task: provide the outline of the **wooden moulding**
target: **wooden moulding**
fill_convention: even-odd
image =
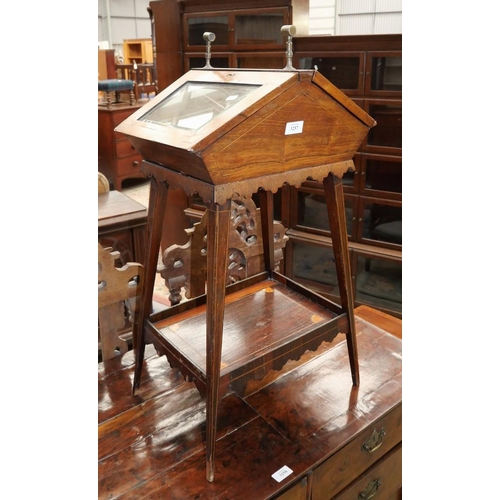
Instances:
[[[265,272],[229,286],[226,293],[220,385],[220,398],[230,390],[239,393],[243,392],[248,381],[261,379],[271,370],[280,370],[289,359],[297,360],[307,351],[315,351],[324,342],[331,342],[338,333],[347,333],[347,316],[338,305],[307,289],[277,272],[269,274]],[[202,395],[206,396],[206,295],[202,295],[152,316],[146,323],[146,335],[153,343],[159,354],[165,354],[172,367],[178,368],[186,379],[194,382]]]
[[[147,176],[154,176],[158,182],[166,182],[170,188],[182,188],[188,196],[197,193],[203,199],[204,203],[214,202],[220,205],[235,195],[249,197],[261,188],[276,193],[279,188],[285,185],[300,187],[302,183],[309,179],[321,181],[331,173],[340,179],[348,171],[355,171],[353,160],[348,160],[340,162],[322,165],[306,169],[282,173],[278,173],[247,180],[232,182],[216,186],[182,174],[164,167],[158,169],[159,165],[143,160],[141,170]]]

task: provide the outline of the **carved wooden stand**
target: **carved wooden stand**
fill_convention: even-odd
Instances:
[[[241,182],[232,182],[215,186],[150,162],[143,162],[142,171],[151,178],[143,290],[134,332],[136,355],[134,391],[139,388],[146,343],[152,342],[160,354],[166,354],[171,364],[180,368],[183,374],[194,382],[202,394],[206,395],[206,473],[208,481],[214,481],[218,402],[228,391],[243,387],[250,378],[261,378],[270,369],[280,369],[290,359],[298,359],[306,350],[315,350],[324,341],[331,341],[340,332],[346,334],[353,384],[359,385],[359,374],[354,317],[354,302],[350,275],[343,191],[341,176],[354,165],[351,160],[289,172],[262,176]],[[310,291],[274,270],[272,193],[286,183],[298,186],[309,177],[323,181],[330,221],[332,241],[341,298],[340,306]],[[150,315],[163,220],[169,186],[183,188],[188,195],[198,193],[207,205],[207,294],[181,303],[155,315]],[[253,339],[259,331],[259,326],[245,321],[245,310],[236,315],[234,303],[242,295],[241,305],[252,290],[262,293],[272,291],[272,305],[278,305],[283,296],[283,307],[290,307],[290,314],[308,313],[303,325],[297,325],[297,331],[288,331],[265,347],[259,344],[259,348],[234,362],[222,359],[225,310],[232,307],[232,316],[242,320],[241,331]],[[260,197],[265,272],[226,287],[226,275],[231,198],[236,193],[245,197],[258,192]],[[179,324],[187,317],[192,318],[201,307],[206,327],[206,344],[205,363],[197,362],[192,353],[188,353],[166,333],[164,326],[172,323],[171,318],[180,317]],[[185,335],[181,342],[189,343],[191,335]],[[226,299],[229,295],[235,299],[229,306]],[[268,336],[279,335],[275,327]]]

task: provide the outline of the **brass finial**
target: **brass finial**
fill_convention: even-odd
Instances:
[[[281,27],[281,32],[283,35],[287,35],[286,48],[286,63],[285,70],[293,70],[295,69],[292,64],[293,52],[292,42],[292,38],[296,33],[296,27],[293,25],[285,25]]]
[[[211,43],[215,40],[216,36],[213,32],[204,32],[203,37],[203,38],[206,42],[206,51],[205,53],[206,63],[204,68],[212,68],[211,63],[210,65],[211,53]]]

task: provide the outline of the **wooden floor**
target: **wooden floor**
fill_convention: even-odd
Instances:
[[[344,336],[340,334],[332,344],[324,344],[314,353],[307,353],[298,361],[289,362],[281,372],[272,372],[263,380],[248,384],[244,395],[229,394],[222,401],[219,415],[215,482],[206,482],[204,445],[205,403],[192,383],[185,382],[178,371],[170,369],[165,357],[158,357],[151,346],[147,346],[145,367],[139,394],[132,396],[133,368],[134,361],[132,352],[99,364],[98,413],[99,428],[98,487],[99,499],[234,499],[255,500],[275,498],[303,473],[321,461],[352,437],[368,414],[372,420],[380,417],[391,408],[401,402],[401,321],[365,306],[356,309],[356,317],[361,383],[358,389],[353,388]],[[286,465],[294,472],[280,483],[270,476]],[[339,432],[339,422],[347,419],[349,423]]]

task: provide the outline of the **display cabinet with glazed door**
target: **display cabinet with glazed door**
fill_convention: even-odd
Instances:
[[[402,246],[402,34],[379,35],[323,36],[299,36],[294,39],[294,65],[299,69],[317,69],[377,121],[377,125],[370,130],[354,157],[355,171],[344,174],[343,180],[349,247],[353,264],[352,274],[356,305],[371,305],[398,317],[402,317],[401,290]],[[290,240],[286,250],[285,263],[287,274],[326,296],[337,297],[334,261],[324,255],[325,244],[329,237],[326,204],[321,184],[309,180],[299,188],[291,187],[282,198],[281,212]]]
[[[219,0],[215,2],[210,0],[153,0],[150,4],[154,45],[159,91],[165,88],[190,69],[200,68],[205,65],[205,42],[202,35],[206,32],[215,33],[215,40],[212,46],[213,53],[211,63],[213,67],[226,68],[278,69],[284,67],[285,63],[284,51],[286,42],[280,30],[283,25],[294,25],[298,34],[307,34],[309,19],[309,0]]]

